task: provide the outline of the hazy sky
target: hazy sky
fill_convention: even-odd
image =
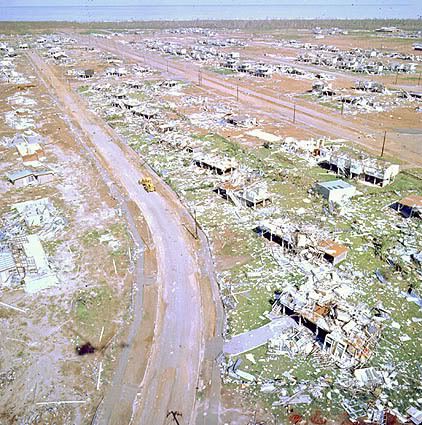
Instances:
[[[138,6],[147,5],[182,4],[196,6],[213,4],[250,4],[275,5],[292,4],[296,5],[303,4],[340,5],[344,4],[351,5],[360,5],[369,4],[382,6],[387,4],[404,5],[408,5],[416,12],[422,10],[422,0],[0,0],[0,8],[3,6],[100,6],[98,5],[113,6],[138,5]]]

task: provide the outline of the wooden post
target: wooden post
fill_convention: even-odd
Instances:
[[[194,211],[195,230],[195,238],[198,239],[198,226],[197,219],[196,208]]]
[[[382,146],[381,157],[383,157],[384,151],[386,140],[386,133],[388,132],[384,131],[383,145]]]
[[[100,362],[99,367],[97,382],[96,388],[97,392],[100,388],[101,380],[101,376],[103,368],[102,362]]]

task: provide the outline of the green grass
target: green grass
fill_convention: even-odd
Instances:
[[[90,86],[84,85],[82,85],[78,87],[77,90],[80,94],[88,95],[88,93],[86,93],[90,90]]]
[[[107,230],[101,229],[103,230],[95,229],[85,233],[81,238],[82,243],[86,246],[92,246],[98,244],[101,236],[107,234]]]
[[[214,72],[221,75],[232,75],[236,73],[236,71],[228,68],[214,67],[206,67],[207,70]]]
[[[327,215],[322,211],[327,202],[318,196],[308,194],[316,181],[326,181],[341,178],[318,167],[311,167],[295,155],[280,152],[276,146],[272,149],[262,147],[246,148],[235,141],[215,133],[204,135],[192,135],[195,139],[203,141],[203,151],[235,158],[243,165],[255,170],[260,170],[274,197],[275,216],[288,216],[294,221],[311,223],[336,232],[340,240],[350,248],[349,257],[338,267],[347,268],[360,273],[350,281],[356,291],[350,300],[356,304],[363,302],[372,307],[381,300],[393,320],[402,326],[400,333],[387,323],[376,352],[368,365],[380,366],[391,360],[400,371],[400,379],[405,387],[386,391],[394,405],[404,409],[408,400],[415,397],[415,386],[407,385],[418,372],[415,360],[421,357],[419,345],[420,324],[412,322],[412,318],[420,316],[419,308],[398,295],[412,282],[416,283],[417,277],[413,270],[401,273],[393,270],[385,261],[391,255],[401,236],[398,224],[405,224],[413,234],[421,234],[416,220],[404,222],[402,218],[387,206],[394,201],[411,193],[422,193],[422,169],[413,169],[400,174],[394,183],[384,188],[369,186],[356,181],[350,181],[362,194],[353,198],[343,214]],[[297,264],[292,264],[289,270],[282,270],[272,257],[269,242],[253,233],[252,226],[260,217],[260,211],[253,212],[247,209],[237,210],[211,190],[216,181],[210,179],[210,174],[194,167],[185,152],[172,151],[148,140],[145,134],[133,132],[127,128],[118,130],[130,139],[132,146],[141,152],[153,168],[157,170],[189,206],[196,209],[199,222],[207,231],[215,248],[215,256],[232,260],[230,266],[219,272],[222,294],[236,303],[235,309],[227,311],[228,337],[255,328],[269,322],[263,314],[271,309],[270,301],[275,289],[283,288],[287,282],[300,284],[304,278]],[[241,367],[263,380],[277,378],[284,379],[288,394],[293,393],[296,384],[287,380],[283,375],[287,370],[291,372],[296,381],[334,380],[338,374],[337,369],[324,370],[312,359],[307,359],[300,356],[292,360],[284,356],[268,359],[265,346],[252,351],[257,362],[253,364],[242,355],[243,363]],[[297,406],[297,410],[307,416],[313,410],[320,408],[329,416],[341,410],[341,396],[349,397],[348,389],[342,389],[335,393],[331,384],[323,392],[322,398],[317,398],[308,406]],[[258,387],[248,386],[248,393],[270,408],[275,396],[261,394]],[[374,275],[378,268],[388,280],[389,284],[381,284]],[[411,341],[405,342],[398,339],[402,332],[411,336]],[[299,208],[305,208],[303,216],[296,215]],[[368,401],[373,401],[373,396],[368,392]],[[325,397],[330,390],[332,401]],[[352,147],[344,146],[345,151],[352,151]],[[248,274],[259,270],[259,276]],[[284,409],[275,409],[280,415]]]
[[[49,256],[53,256],[56,254],[57,250],[63,242],[63,240],[57,239],[59,240],[48,241],[44,241],[43,244],[44,249]]]

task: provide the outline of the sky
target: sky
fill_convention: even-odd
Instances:
[[[170,5],[174,4],[193,5],[197,6],[204,5],[233,4],[250,4],[275,5],[292,4],[297,5],[301,4],[340,5],[344,4],[351,5],[363,5],[367,4],[376,5],[408,5],[417,9],[422,9],[422,0],[0,0],[0,6],[70,6],[128,6],[135,5],[139,6],[146,5]]]

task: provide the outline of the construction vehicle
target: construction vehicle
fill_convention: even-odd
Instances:
[[[150,177],[146,177],[139,180],[139,184],[140,184],[144,187],[145,191],[149,192],[153,192],[155,191],[155,187]]]

